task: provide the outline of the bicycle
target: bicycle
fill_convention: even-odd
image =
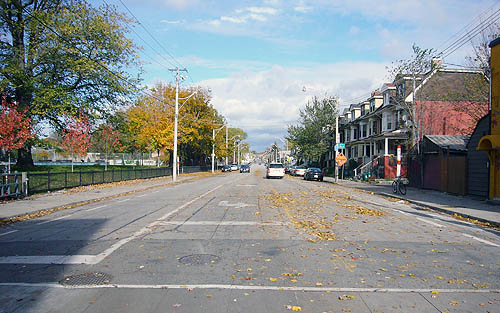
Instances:
[[[400,177],[402,176],[399,176],[393,181],[392,186],[393,193],[395,193],[397,194],[398,192],[403,195],[406,195],[406,186],[405,181]]]

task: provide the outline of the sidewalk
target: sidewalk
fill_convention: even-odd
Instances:
[[[343,186],[360,189],[367,191],[373,192],[380,195],[404,199],[411,203],[426,207],[452,215],[455,213],[463,217],[470,218],[482,222],[486,222],[498,227],[500,227],[500,206],[487,203],[487,201],[475,199],[471,197],[454,195],[432,190],[422,189],[411,187],[407,187],[407,194],[403,196],[399,194],[393,194],[391,184],[377,184],[347,180],[338,180],[338,184]],[[333,183],[335,178],[325,176],[324,180]]]
[[[112,198],[173,184],[172,176],[158,178],[128,181],[107,184],[86,186],[77,188],[35,195],[20,200],[16,200],[0,203],[0,227],[3,219],[7,219],[28,214],[36,214],[43,210],[51,210],[55,211],[64,207],[73,207]],[[189,174],[179,175],[176,183],[194,179],[204,173],[197,173],[193,174]]]

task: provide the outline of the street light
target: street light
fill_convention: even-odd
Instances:
[[[229,139],[229,141],[230,141],[234,139],[233,146],[233,164],[234,162],[236,157],[234,147],[236,144],[236,139],[237,137],[241,138],[241,135],[236,135]]]
[[[219,131],[227,125],[223,125],[223,126],[217,129],[213,129],[213,137],[212,154],[211,171],[213,173],[214,173],[215,153],[215,140],[216,130],[217,132]]]

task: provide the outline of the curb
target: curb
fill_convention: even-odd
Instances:
[[[378,192],[370,191],[377,195],[394,198],[407,201],[410,203],[414,204],[431,209],[437,211],[447,214],[455,218],[455,214],[468,219],[476,220],[482,223],[487,223],[492,226],[500,228],[500,222],[497,222],[477,217],[467,214],[460,213],[437,206],[420,202],[415,200],[408,199],[395,194],[390,194],[383,192]],[[361,190],[366,191],[360,187],[348,186],[333,182],[334,181],[325,181],[324,182],[341,186],[349,188]]]

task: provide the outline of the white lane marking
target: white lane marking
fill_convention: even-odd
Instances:
[[[114,244],[103,252],[95,256],[93,263],[87,263],[90,264],[96,264],[100,262],[105,258],[118,249],[127,243],[150,231],[150,228],[156,225],[161,221],[165,220],[169,217],[177,213],[189,205],[224,186],[220,185],[187,202],[176,209],[164,215],[157,220],[142,228],[138,231],[133,234],[129,237],[122,239]]]
[[[218,205],[220,206],[229,207],[241,208],[253,206],[258,206],[255,204],[249,204],[241,202],[233,203],[229,203],[228,201],[224,200],[222,201],[220,201]]]
[[[462,233],[462,235],[466,237],[471,238],[478,241],[492,246],[499,247],[500,247],[500,245],[494,243],[484,239],[473,236],[468,234]]]
[[[254,187],[257,185],[251,184],[240,184],[235,186],[239,187]]]
[[[4,232],[6,233],[1,233],[0,236],[2,236],[10,234],[19,231],[17,230],[11,230],[13,231]]]
[[[284,222],[266,222],[244,221],[186,221],[188,222],[180,221],[163,221],[156,224],[156,226],[178,225],[191,226],[199,226],[197,225],[206,226],[286,226],[291,224]]]
[[[88,212],[102,208],[108,206],[106,205],[103,205],[93,208],[85,210]]]
[[[95,264],[91,262],[93,262],[96,256],[90,255],[49,255],[47,256],[14,256],[0,257],[0,264]]]
[[[125,202],[130,200],[132,199],[128,198],[126,199],[125,199],[117,201],[117,203]]]
[[[34,224],[36,225],[40,225],[45,224],[51,222],[57,221],[71,216],[74,214],[70,214],[68,215],[59,217],[54,219],[41,222]]]
[[[103,252],[97,255],[83,255],[51,256],[12,256],[0,257],[0,264],[96,264],[127,243],[150,231],[151,228],[172,215],[175,214],[189,205],[222,187],[225,184],[223,184],[191,200],[172,211],[164,215],[159,219],[142,228],[128,237],[122,239],[114,244]],[[71,216],[70,215],[63,217],[63,218]]]
[[[136,196],[138,198],[144,197],[148,195],[149,194],[144,194]]]
[[[399,213],[404,215],[407,216],[414,216],[411,214],[400,210],[394,209],[395,211],[399,212]]]
[[[416,219],[421,221],[432,225],[438,227],[444,227],[446,226],[430,221],[429,221],[425,219],[417,217]]]
[[[366,288],[344,287],[318,287],[284,286],[263,286],[241,285],[215,284],[196,284],[176,285],[172,284],[156,285],[143,285],[121,284],[89,285],[65,286],[55,282],[47,283],[24,283],[0,283],[0,286],[23,287],[42,287],[72,289],[101,289],[110,288],[133,289],[219,289],[242,290],[248,290],[289,291],[324,292],[344,292],[395,293],[429,293],[433,292],[446,293],[500,293],[500,289],[451,289],[403,288]]]

